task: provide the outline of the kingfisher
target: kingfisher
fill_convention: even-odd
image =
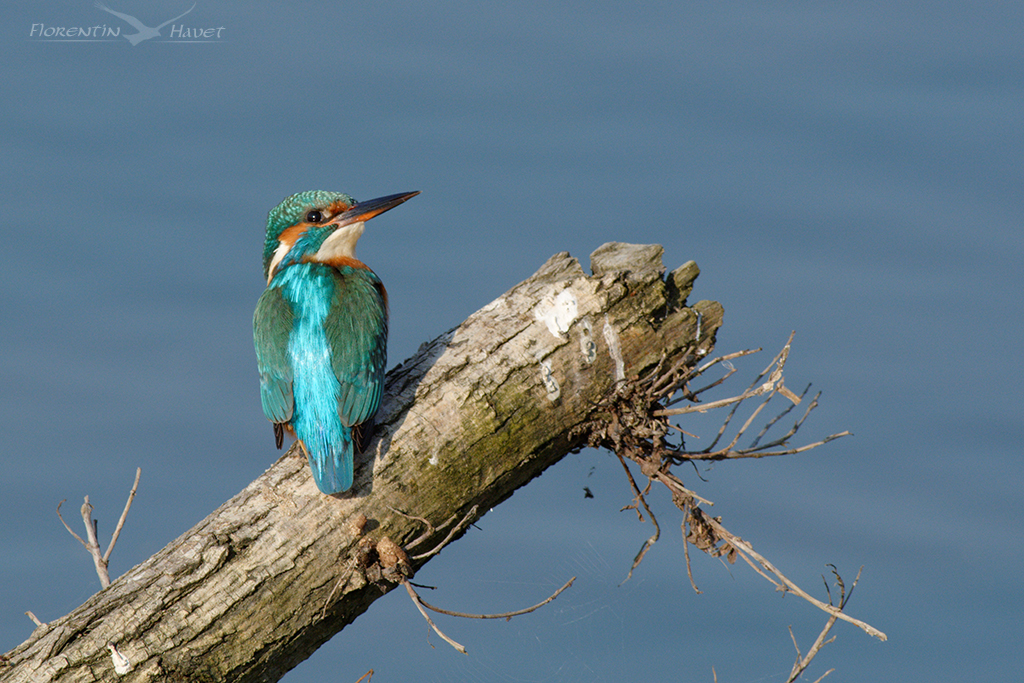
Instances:
[[[325,495],[347,491],[353,484],[353,455],[363,450],[372,436],[375,416],[381,401],[385,370],[388,323],[388,297],[381,279],[354,255],[366,221],[410,199],[420,192],[399,193],[361,202],[342,192],[309,191],[291,195],[269,212],[262,263],[267,284],[254,313],[254,340],[261,386],[262,410],[273,425],[276,446],[281,449],[285,430],[297,438],[308,459],[316,485]]]

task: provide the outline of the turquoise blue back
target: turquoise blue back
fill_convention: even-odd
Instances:
[[[354,428],[360,425],[372,432],[372,420],[380,404],[386,363],[387,315],[386,294],[379,278],[370,269],[348,266],[336,267],[318,263],[296,263],[278,271],[259,300],[254,319],[254,336],[260,376],[263,411],[272,423],[289,423],[306,448],[312,473],[319,489],[327,494],[349,490],[353,481]]]

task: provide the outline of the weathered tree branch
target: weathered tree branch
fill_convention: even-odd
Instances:
[[[690,261],[662,280],[661,247],[609,244],[593,253],[591,277],[566,252],[554,256],[533,276],[468,318],[461,326],[424,345],[417,354],[389,373],[375,441],[358,465],[352,494],[327,497],[317,491],[304,460],[294,447],[259,478],[185,534],[111,584],[72,613],[37,628],[26,642],[7,654],[0,681],[103,681],[115,680],[140,681],[156,678],[219,681],[275,681],[428,560],[421,556],[388,565],[383,548],[386,538],[404,547],[424,532],[424,526],[492,507],[586,440],[581,426],[592,420],[602,399],[619,383],[686,354],[703,358],[710,350],[723,315],[720,304],[704,301],[684,306],[699,269]],[[446,540],[444,526],[419,540],[431,548]]]

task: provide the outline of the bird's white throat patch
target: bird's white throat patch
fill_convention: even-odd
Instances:
[[[340,227],[327,237],[318,250],[310,260],[322,262],[341,257],[355,259],[355,251],[358,240],[364,231],[365,223],[361,221]],[[292,241],[282,241],[275,251],[268,270],[268,283],[272,280],[280,263],[295,245],[296,239]]]
[[[358,239],[364,232],[365,223],[361,221],[347,225],[338,228],[326,239],[313,257],[314,261],[328,261],[340,257],[355,259],[355,252]]]

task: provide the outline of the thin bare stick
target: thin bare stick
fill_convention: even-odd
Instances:
[[[435,532],[435,528],[426,518],[408,514],[390,506],[387,506],[389,510],[405,518],[423,523],[427,528],[422,534],[412,541],[404,546],[406,550],[410,550],[424,541]],[[452,515],[440,528],[445,528],[455,520],[458,515]]]
[[[733,360],[737,358],[758,353],[763,350],[762,346],[755,349],[748,349],[734,352],[716,357],[706,362],[697,369],[695,374],[698,375],[702,374],[707,370],[717,364]]]
[[[791,334],[789,341],[763,372],[756,378],[750,387],[740,395],[707,403],[703,403],[677,408],[657,410],[652,413],[655,417],[665,417],[696,412],[703,413],[718,408],[738,403],[752,397],[777,392],[782,385],[782,373],[788,354],[793,335]],[[757,382],[771,371],[768,380],[757,386]]]
[[[778,591],[785,592],[789,592],[789,590],[785,583],[776,580],[762,567],[755,562],[751,557],[741,552],[737,551],[737,554],[760,575],[774,585]],[[734,548],[736,547],[731,544],[727,544]]]
[[[439,636],[457,650],[463,654],[468,654],[464,646],[455,641],[442,632],[431,619],[424,608],[424,604],[419,596],[409,582],[403,577],[400,582],[406,587],[406,589],[417,608],[428,624]]]
[[[672,491],[674,500],[677,496],[683,500],[691,499],[712,507],[714,506],[714,502],[704,498],[684,486],[683,482],[670,473],[658,471],[654,475],[654,479],[662,483]]]
[[[689,502],[687,501],[683,510],[684,515],[684,519],[682,523],[682,531],[684,543],[684,553],[687,575],[694,591],[698,594],[702,594],[702,592],[696,585],[692,572],[690,556],[688,549],[690,544],[687,540],[687,532],[686,527],[689,516]]]
[[[835,641],[835,636],[826,640],[824,639],[837,620],[835,616],[830,616],[824,628],[812,645],[806,656],[802,656],[791,627],[790,628],[790,634],[797,652],[797,659],[789,676],[786,683],[794,683],[802,674],[810,664],[813,658],[824,645]],[[831,672],[831,669],[818,679],[819,681]]]
[[[703,393],[711,389],[724,383],[730,377],[739,370],[734,367],[730,367],[722,377],[696,390],[687,390],[680,396],[666,403],[666,405],[672,405],[683,400],[691,400]]]
[[[361,683],[365,680],[367,683],[371,680],[374,673],[374,670],[371,669],[359,679],[355,683]]]
[[[715,448],[724,435],[732,420],[741,405],[740,403],[736,403],[729,412],[724,419],[711,443],[703,449],[702,453],[709,453]]]
[[[670,423],[666,423],[668,427],[674,429],[687,436],[689,436],[695,439],[699,439],[700,437],[690,432],[685,430],[678,426]]]
[[[715,437],[711,442],[701,453],[711,453],[726,432],[741,404],[748,398],[770,392],[774,393],[777,389],[776,385],[782,386],[782,372],[785,362],[788,357],[788,351],[795,333],[791,333],[786,345],[769,364],[751,383],[747,389],[739,396],[717,402],[717,407],[733,406],[723,421]],[[699,404],[695,406],[672,410],[691,412],[702,412],[713,404]],[[662,410],[652,412],[653,417],[668,416],[673,413]],[[763,378],[771,372],[771,376],[767,382],[762,383]],[[735,444],[735,440],[724,450],[728,451]]]
[[[777,415],[766,423],[749,447],[751,449],[756,448],[760,441],[776,423],[790,412],[798,405],[809,390],[811,385],[809,384],[798,397],[799,401],[795,402],[791,401],[787,407]],[[794,425],[790,432],[779,440],[782,444],[788,438],[794,435],[798,426]],[[809,413],[811,409],[808,409],[805,414]]]
[[[668,401],[666,405],[671,405],[683,400],[692,400],[698,395],[722,383],[737,370],[728,362],[736,358],[759,352],[763,349],[759,348],[735,352],[717,357],[696,368],[691,368],[680,375],[676,374],[680,367],[693,362],[693,357],[685,356],[676,363],[670,376],[656,382],[654,386],[660,396],[665,396],[682,387],[691,380],[701,376],[704,372],[719,363],[724,363],[728,370],[724,377],[700,389],[692,391],[684,390],[681,396]]]
[[[635,509],[642,522],[644,509],[655,525],[655,534],[646,541],[634,560],[630,575],[658,537],[658,523],[646,500],[653,482],[658,480],[670,490],[673,502],[684,514],[682,529],[688,578],[695,591],[700,592],[694,581],[688,546],[690,542],[704,552],[732,563],[738,557],[779,590],[797,595],[828,614],[830,625],[841,619],[882,640],[887,638],[884,633],[864,622],[848,616],[832,604],[831,593],[827,605],[798,587],[745,541],[724,528],[718,518],[711,518],[697,507],[699,501],[711,504],[684,486],[671,468],[685,461],[758,458],[801,453],[848,435],[847,431],[836,433],[809,445],[790,447],[791,440],[817,405],[820,393],[810,402],[802,416],[794,422],[786,434],[768,443],[762,443],[770,429],[805,399],[810,385],[799,396],[785,387],[783,373],[794,337],[791,333],[784,347],[739,395],[727,399],[670,409],[674,392],[682,392],[681,400],[694,400],[694,394],[687,386],[688,381],[721,359],[710,361],[696,371],[678,362],[666,373],[662,362],[649,374],[639,381],[621,386],[617,392],[606,399],[607,410],[600,419],[590,423],[589,445],[607,447],[619,458],[634,494],[634,500],[627,508]],[[669,422],[670,416],[711,410],[726,407],[726,415],[712,442],[701,451],[688,451],[672,445],[665,440],[671,429],[682,430]],[[781,395],[791,403],[759,430],[748,449],[735,447],[776,395]],[[741,404],[753,397],[761,397],[758,404],[723,448],[718,446],[726,437]],[[647,487],[641,491],[624,459],[634,460],[648,478]],[[816,653],[827,641],[827,629],[811,649]],[[798,662],[810,662],[798,650]],[[730,365],[727,377],[735,371]]]
[[[777,389],[773,388],[768,395],[758,406],[739,429],[727,446],[726,445],[725,450],[732,450],[739,441],[755,419],[759,414],[768,404],[775,395]]]
[[[750,545],[724,528],[718,521],[705,514],[700,513],[701,521],[713,528],[716,537],[731,547],[751,568],[779,589],[796,594],[830,615],[853,624],[867,633],[883,641],[887,640],[886,634],[864,622],[849,616],[842,612],[842,607],[838,608],[815,599],[785,576],[765,558],[753,550]],[[683,492],[687,491],[672,473],[657,472],[654,478],[669,487],[673,492],[673,497],[678,507],[686,512],[689,500]],[[685,515],[684,520],[690,520],[689,515]],[[854,588],[860,576],[859,572]],[[844,598],[849,599],[849,593]],[[840,604],[845,606],[845,600]]]
[[[47,626],[47,623],[40,621],[33,612],[30,610],[25,612],[26,616],[38,627],[43,627]]]
[[[678,372],[690,362],[692,357],[688,354],[684,354],[675,362],[670,370],[666,372],[662,370],[666,357],[664,352],[656,367],[639,381],[650,382],[652,391],[658,393],[667,388],[674,385]]]
[[[771,369],[773,365],[777,365],[778,376],[781,380],[781,374],[782,366],[777,364],[784,361],[783,356],[788,355],[786,352],[789,342],[787,342],[787,346],[780,352],[764,370],[755,377],[744,393],[747,398],[764,392],[770,383],[760,384],[762,380],[768,373]],[[743,399],[734,403],[731,409],[722,423],[713,441],[705,448],[703,452],[710,452],[713,450],[727,430],[742,403]],[[793,334],[791,334],[789,341],[791,342]]]
[[[736,396],[707,403],[701,403],[679,408],[670,408],[654,411],[653,416],[660,417],[674,416],[691,413],[702,413],[719,408],[741,402],[751,397],[766,393],[765,385],[750,391]]]
[[[821,648],[835,640],[835,636],[826,640],[827,635],[836,622],[837,616],[831,615],[825,626],[812,645],[806,656],[802,656],[791,627],[790,632],[797,654],[797,659],[786,683],[794,683],[806,669]],[[842,579],[834,565],[830,565],[838,587],[840,591],[838,610],[844,609],[854,590],[859,581],[863,567],[860,569],[848,593]],[[829,605],[834,606],[832,595],[827,582],[823,577],[826,591],[829,597]],[[831,669],[817,679],[817,683],[834,671]]]
[[[385,506],[391,511],[407,519],[420,522],[427,526],[432,532],[434,529],[433,525],[425,518],[418,516],[409,514],[391,506]],[[457,515],[452,515],[446,523],[442,527],[442,528],[455,519]]]
[[[134,482],[122,513],[118,521],[110,542],[106,551],[103,555],[103,559],[105,566],[108,561],[114,547],[117,541],[137,491],[138,486],[141,474],[141,468],[139,467],[136,472]]]
[[[810,450],[842,437],[852,435],[848,430],[825,437],[817,442],[779,451],[745,450],[721,450],[708,453],[702,452],[687,452],[673,453],[672,456],[683,460],[707,460],[712,461],[733,459],[773,457],[796,454]]]
[[[785,586],[787,591],[791,592],[806,600],[828,614],[853,624],[870,635],[883,641],[887,640],[887,635],[883,632],[862,621],[849,616],[842,612],[840,608],[825,603],[810,595],[786,577],[764,557],[754,551],[750,545],[724,528],[721,524],[705,514],[704,521],[714,528],[717,535],[726,543],[737,550],[741,556],[747,555],[754,560],[768,572],[776,577]]]
[[[63,518],[61,514],[60,509],[63,503],[67,501],[64,499],[57,505],[57,513],[60,520],[68,532],[75,538],[88,550],[88,545],[78,534],[73,531]]]
[[[95,568],[103,588],[108,587],[110,583],[109,574],[106,561],[102,555],[97,536],[98,521],[92,519],[92,512],[94,508],[89,501],[89,496],[84,496],[84,501],[81,511],[82,518],[86,528],[89,541],[86,547],[93,559]]]
[[[110,583],[108,566],[110,556],[123,527],[137,490],[141,474],[141,468],[137,468],[135,478],[123,511],[119,519],[106,552],[102,552],[98,539],[98,522],[92,519],[92,513],[94,509],[87,494],[80,512],[86,529],[88,541],[84,540],[70,528],[61,513],[61,506],[66,500],[62,500],[57,507],[57,515],[67,531],[83,545],[90,554],[94,562],[95,568],[103,588],[109,587]]]
[[[323,620],[326,616],[327,610],[331,603],[331,601],[338,590],[349,580],[348,576],[342,575],[334,584],[330,592],[325,600],[321,610],[320,617]],[[351,562],[353,567],[358,565],[358,557]]]
[[[747,420],[739,431],[735,441],[738,441],[740,437],[751,425],[757,416],[779,392],[783,387],[780,385],[775,387]],[[792,402],[790,405],[794,405]]]
[[[434,606],[419,598],[419,603],[428,609],[443,614],[455,617],[475,619],[503,619],[507,620],[513,617],[518,616],[532,612],[547,604],[555,599],[560,594],[571,586],[577,577],[575,576],[545,600],[533,606],[520,610],[495,614],[481,614],[465,613],[448,610]]]
[[[643,494],[639,489],[622,455],[617,452],[616,454],[625,471],[637,501],[642,504],[648,515],[655,529],[654,533],[645,542],[636,556],[624,582],[630,579],[634,570],[640,563],[646,553],[660,537],[660,527],[656,518],[647,503]],[[650,488],[650,480],[647,487]]]
[[[448,534],[443,541],[430,551],[411,557],[412,560],[418,560],[426,558],[436,554],[448,544],[457,533],[467,526],[475,517],[479,506],[474,505],[464,517]]]
[[[803,416],[797,420],[786,434],[772,442],[759,446],[760,450],[784,444],[793,436],[794,436],[813,410],[819,406],[820,390],[808,405]],[[757,445],[753,444],[751,450]],[[796,404],[789,406],[793,408]],[[784,414],[789,411],[787,410],[782,413]],[[810,385],[806,388],[809,389]]]

